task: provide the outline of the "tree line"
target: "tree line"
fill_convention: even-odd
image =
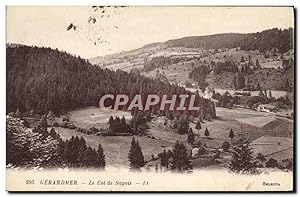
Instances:
[[[166,83],[159,80],[151,79],[140,75],[119,70],[113,71],[106,69],[102,69],[98,66],[92,65],[86,60],[81,58],[80,56],[76,57],[64,52],[47,48],[42,48],[26,46],[10,47],[8,45],[6,58],[7,62],[7,111],[12,112],[19,108],[21,112],[27,112],[32,110],[36,113],[40,114],[44,114],[49,111],[53,111],[56,114],[82,107],[93,106],[98,106],[99,100],[104,94],[124,94],[129,96],[130,100],[137,94],[142,95],[143,98],[150,94],[155,94],[161,96],[165,94],[171,95],[190,94],[192,93],[177,85]],[[207,101],[199,97],[196,102],[205,103]]]
[[[262,52],[270,51],[274,48],[278,49],[280,53],[284,53],[293,48],[293,44],[294,28],[283,29],[273,28],[261,32],[245,34],[231,33],[219,34],[204,36],[198,36],[186,37],[167,41],[166,43],[172,46],[177,47],[198,48],[211,49],[232,48],[236,48],[240,47],[243,50],[258,50]]]

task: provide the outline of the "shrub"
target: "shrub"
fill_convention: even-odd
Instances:
[[[65,121],[69,122],[69,118],[67,117],[63,117],[63,121]]]
[[[278,161],[272,158],[270,158],[266,163],[266,167],[270,167],[275,168],[273,167],[278,167],[279,163],[278,165]]]
[[[263,162],[266,161],[266,160],[263,154],[262,153],[258,153],[257,157],[255,158]]]
[[[28,128],[30,127],[30,123],[29,125],[28,121],[24,120],[22,120],[23,125]]]
[[[199,155],[203,155],[207,153],[207,152],[205,148],[201,146],[198,151]]]
[[[54,122],[52,126],[55,127],[60,127],[60,124],[58,122]]]
[[[63,121],[63,124],[62,122],[61,127],[66,128],[68,128],[68,122],[67,121]]]
[[[90,130],[86,130],[86,134],[89,135],[93,134],[92,133],[92,131]]]
[[[77,127],[76,126],[75,131],[80,132],[81,132],[81,128]]]
[[[95,134],[95,133],[99,132],[99,129],[95,128],[96,127],[91,127],[89,130],[91,134]]]
[[[229,142],[225,141],[224,143],[223,141],[222,147],[223,151],[227,152],[229,150],[230,146]]]
[[[72,123],[70,123],[66,125],[69,127],[67,128],[72,129],[76,129],[76,126]]]

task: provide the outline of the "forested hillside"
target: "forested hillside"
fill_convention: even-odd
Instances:
[[[232,48],[239,47],[244,50],[258,50],[262,52],[266,51],[270,51],[271,49],[276,48],[282,53],[286,52],[291,49],[293,49],[293,29],[291,28],[282,30],[277,28],[266,30],[261,32],[245,34],[231,33],[210,35],[206,36],[200,36],[186,37],[178,39],[170,40],[165,43],[175,47],[200,48],[209,49]]]
[[[144,95],[153,94],[183,94],[187,93],[184,88],[157,80],[150,79],[137,74],[132,74],[119,70],[115,72],[107,69],[102,69],[97,66],[91,65],[88,61],[81,58],[72,56],[64,52],[47,48],[43,48],[23,46],[17,47],[7,47],[7,112],[15,111],[18,107],[22,111],[26,111],[33,110],[37,113],[42,114],[50,110],[56,113],[71,110],[82,107],[98,105],[99,99],[105,94],[126,94],[131,98],[138,94]],[[205,103],[207,100],[199,98],[199,102]]]

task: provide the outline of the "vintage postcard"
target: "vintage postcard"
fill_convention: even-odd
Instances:
[[[294,108],[295,102],[294,7],[237,7],[163,6],[92,6],[6,6],[6,190],[12,192],[27,191],[146,192],[156,191],[165,192],[254,192],[294,192],[294,186]]]

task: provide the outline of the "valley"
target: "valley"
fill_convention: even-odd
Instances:
[[[290,169],[293,156],[294,80],[294,51],[289,43],[291,38],[291,29],[283,30],[275,28],[258,33],[248,34],[218,34],[209,36],[189,37],[150,44],[134,50],[92,58],[88,60],[51,49],[17,45],[8,46],[8,99],[7,108],[13,118],[19,118],[26,123],[28,132],[38,133],[45,137],[51,136],[58,145],[58,165],[70,168],[83,166],[88,167],[100,165],[95,157],[105,156],[104,165],[126,168],[130,167],[156,170],[164,168],[168,170],[176,154],[181,154],[186,160],[186,169],[211,168],[228,168],[232,160],[233,154],[239,143],[246,143],[251,151],[251,162],[257,163],[257,168],[276,167],[282,169]],[[179,103],[177,100],[175,110],[161,109],[160,101],[146,109],[132,108],[130,103],[113,106],[120,110],[101,109],[98,105],[104,95],[112,95],[111,102],[121,102],[117,94],[126,95],[126,101],[133,101],[136,95],[141,95],[143,104],[147,102],[146,95],[157,95],[157,99],[165,95],[169,98],[173,95],[192,95],[199,107],[196,111],[188,110],[184,111],[176,110]],[[270,46],[265,39],[268,34],[281,35],[281,37],[272,37],[276,41],[285,36],[285,42],[273,42]],[[25,60],[26,64],[19,64]]]
[[[210,122],[206,120],[202,125],[202,129],[199,130],[195,129],[196,125],[194,122],[190,122],[190,126],[193,130],[195,135],[196,141],[199,141],[207,147],[207,149],[219,149],[222,153],[222,144],[226,141],[230,142],[229,133],[232,128],[236,136],[240,136],[243,135],[242,123],[238,120],[243,119],[261,117],[271,117],[280,118],[265,112],[257,112],[252,110],[235,108],[233,109],[217,108],[216,109],[218,115],[217,119]],[[81,133],[73,129],[56,127],[56,131],[59,133],[63,140],[69,139],[73,136],[84,137],[86,140],[88,145],[96,149],[99,143],[101,143],[103,147],[106,158],[107,164],[111,166],[126,168],[129,164],[127,153],[129,152],[130,146],[129,146],[132,136],[97,136],[93,134],[89,134]],[[147,131],[145,135],[135,136],[136,140],[138,140],[141,146],[146,161],[150,163],[152,162],[152,155],[157,158],[159,153],[163,152],[163,150],[171,150],[177,140],[179,141],[186,142],[188,136],[175,133],[175,132],[163,123],[166,121],[171,121],[161,116],[153,118],[151,122],[147,123],[149,129]],[[262,153],[267,156],[272,154],[274,159],[281,160],[292,157],[292,135],[287,135],[290,137],[276,137],[276,141],[269,140],[265,140],[259,143],[260,138],[265,136],[272,136],[272,133],[267,134],[260,132],[260,134],[255,134],[253,145],[255,155]],[[88,129],[92,127],[103,128],[108,128],[108,123],[109,117],[113,115],[96,107],[90,107],[88,108],[69,112],[70,122],[74,123],[76,127],[83,127]],[[201,159],[193,159],[194,164],[194,168],[209,167],[209,162],[212,162],[212,159],[208,160],[204,158],[200,161]],[[112,114],[116,116],[124,116],[130,120],[130,112],[119,112],[119,114]],[[204,137],[204,131],[207,127],[210,133],[210,138]],[[279,145],[276,142],[282,140],[286,141],[285,146]],[[223,153],[226,155],[221,156],[221,160],[224,159],[224,163],[227,158],[226,153]],[[288,120],[283,120],[289,123],[291,129],[293,127],[293,123]],[[279,154],[281,149],[285,151],[285,155]],[[61,119],[57,119],[58,122],[62,122]],[[283,134],[287,131],[279,131]],[[268,146],[268,149],[263,148]],[[285,139],[291,139],[287,141]],[[216,169],[216,164],[214,164]]]

